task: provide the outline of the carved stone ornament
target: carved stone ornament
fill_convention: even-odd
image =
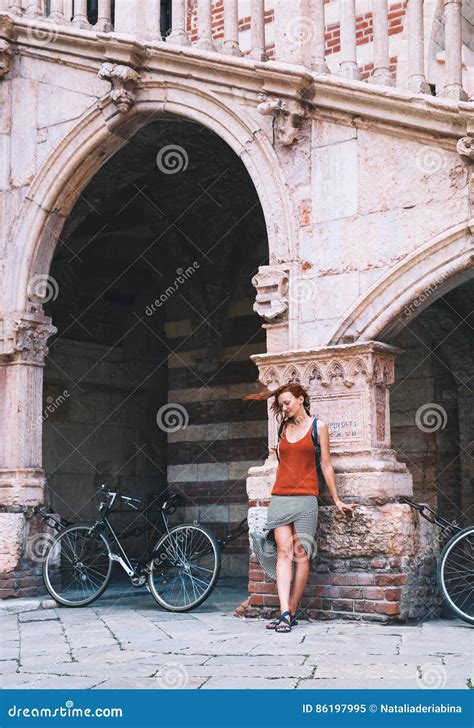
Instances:
[[[474,137],[469,136],[465,136],[457,141],[457,151],[460,155],[474,161]]]
[[[39,325],[30,321],[18,319],[14,325],[15,339],[14,337],[13,351],[10,357],[12,361],[19,361],[39,364],[43,364],[48,352],[48,348],[46,343],[49,337],[57,332],[57,328],[51,324],[45,323]]]
[[[11,46],[9,42],[4,39],[0,39],[0,78],[2,78],[10,71],[13,61],[13,51]]]
[[[278,318],[280,320],[288,309],[288,273],[280,269],[269,266],[260,266],[258,272],[252,279],[252,284],[257,290],[256,299],[253,306],[253,310],[255,311],[267,321],[271,322]]]
[[[295,102],[287,102],[280,99],[270,99],[264,94],[260,94],[259,97],[260,102],[256,109],[263,115],[273,115],[275,120],[274,125],[275,141],[283,146],[288,146],[292,144],[296,137],[303,119],[305,115]]]
[[[110,81],[112,85],[112,89],[110,93],[110,97],[120,113],[124,113],[128,112],[135,102],[134,90],[139,78],[139,73],[129,66],[125,65],[106,62],[102,64],[98,72],[99,78]]]

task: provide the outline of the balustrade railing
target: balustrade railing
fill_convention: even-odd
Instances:
[[[131,34],[147,42],[163,41],[172,46],[192,46],[204,51],[251,58],[267,62],[277,61],[302,64],[319,74],[328,74],[384,86],[400,86],[413,93],[434,94],[457,100],[468,99],[463,83],[463,72],[474,84],[474,71],[468,73],[463,57],[474,57],[474,26],[462,18],[462,0],[401,0],[395,3],[388,0],[221,0],[105,0],[0,0],[0,11],[23,17],[33,24],[43,21],[101,33],[113,32]],[[429,79],[427,61],[443,66],[441,83],[439,71],[435,83]],[[433,42],[431,30],[435,26],[444,29],[444,37]],[[463,25],[473,33],[463,49]],[[391,26],[395,8],[402,19]],[[164,28],[163,17],[169,20]]]

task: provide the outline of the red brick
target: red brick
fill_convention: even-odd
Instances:
[[[371,585],[375,584],[375,576],[371,574],[364,573],[358,572],[348,572],[341,574],[334,574],[332,577],[332,583],[335,585],[343,585],[358,586]]]
[[[388,602],[374,602],[376,608],[376,612],[385,614],[392,615],[399,614],[400,610],[400,606],[398,603]]]
[[[385,599],[389,601],[396,601],[400,599],[401,597],[401,589],[399,588],[388,588],[384,590],[385,592]]]
[[[385,568],[386,564],[386,560],[382,558],[375,558],[370,561],[370,566],[375,569],[380,569]]]
[[[356,600],[354,603],[354,611],[359,612],[376,612],[376,602],[366,601],[360,601]]]
[[[331,608],[335,611],[353,611],[354,607],[354,602],[349,599],[336,599],[332,601]]]
[[[381,574],[376,576],[376,584],[379,586],[403,586],[406,582],[406,574]]]
[[[353,599],[362,599],[365,595],[365,589],[352,587],[340,587],[340,595],[342,598]]]
[[[249,592],[261,594],[274,594],[276,591],[276,583],[254,582],[249,582]]]
[[[385,594],[384,590],[380,587],[367,587],[363,589],[365,599],[379,600],[384,599]]]

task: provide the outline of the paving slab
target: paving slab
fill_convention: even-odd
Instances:
[[[346,689],[355,688],[426,689],[447,688],[466,689],[469,677],[473,675],[474,632],[470,626],[460,620],[434,620],[422,623],[382,625],[341,620],[329,621],[303,620],[287,635],[265,629],[268,619],[234,617],[232,609],[243,600],[226,588],[209,604],[190,613],[173,613],[161,609],[143,592],[122,593],[115,588],[107,597],[84,609],[70,609],[42,604],[41,600],[26,600],[7,609],[1,608],[0,673],[3,687],[34,688],[113,688],[170,689],[181,687],[188,689]]]

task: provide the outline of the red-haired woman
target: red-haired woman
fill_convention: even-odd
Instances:
[[[310,398],[305,388],[295,383],[289,383],[273,391],[267,390],[259,393],[247,395],[245,399],[259,400],[274,397],[271,408],[279,422],[285,422],[281,438],[277,448],[279,463],[267,513],[267,520],[264,533],[251,533],[255,553],[263,569],[272,579],[276,579],[281,614],[267,625],[267,629],[273,629],[277,632],[290,632],[296,621],[297,609],[309,576],[309,562],[316,554],[316,533],[318,518],[318,502],[319,488],[315,457],[315,446],[312,438],[313,418],[310,414]],[[328,428],[326,423],[318,419],[316,424],[318,440],[320,447],[320,462],[325,482],[338,510],[345,515],[347,511],[352,516],[356,503],[344,504],[337,493],[330,453]],[[296,564],[293,578],[293,560]]]

